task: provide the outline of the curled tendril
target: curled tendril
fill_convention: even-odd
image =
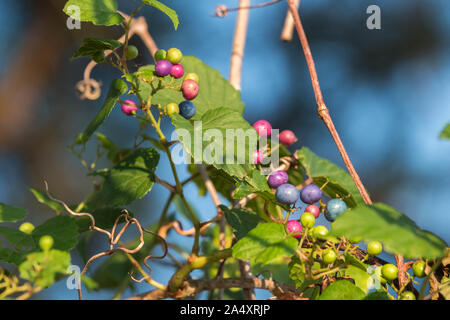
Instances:
[[[147,229],[143,228],[143,231],[148,233],[158,238],[160,241],[163,247],[163,254],[160,256],[155,256],[150,254],[144,258],[144,259],[143,263],[148,270],[149,270],[146,277],[141,277],[143,278],[139,279],[134,278],[133,273],[129,273],[130,278],[134,281],[138,283],[151,279],[152,272],[152,268],[148,265],[148,260],[153,259],[163,259],[167,256],[168,252],[168,247],[167,243],[164,238],[157,234]]]
[[[80,213],[72,211],[66,203],[53,197],[49,192],[48,184],[45,180],[45,187],[47,196],[52,200],[62,205],[69,214],[73,216],[80,217],[87,216],[91,221],[90,229],[106,234],[108,236],[109,250],[101,252],[91,257],[86,263],[82,271],[78,280],[78,295],[80,300],[82,299],[81,284],[81,280],[83,276],[87,271],[90,264],[98,258],[110,255],[118,251],[121,251],[130,254],[138,252],[144,245],[144,231],[156,235],[161,239],[162,238],[150,231],[143,228],[138,220],[130,216],[129,212],[124,209],[119,217],[117,217],[110,232],[96,226],[95,223],[95,219],[91,213]],[[128,249],[119,242],[121,238],[130,225],[132,225],[135,224],[139,233],[139,244],[133,249]],[[118,225],[123,218],[125,220],[125,224],[116,235],[116,232]],[[165,252],[161,259],[165,257],[167,253],[167,245],[164,240]],[[143,263],[148,267],[147,260],[151,258],[149,255]],[[115,247],[114,245],[119,245]]]

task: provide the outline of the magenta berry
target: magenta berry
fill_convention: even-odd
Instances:
[[[261,164],[264,157],[263,152],[259,150],[254,150],[253,155],[253,160],[254,164]]]
[[[271,133],[272,128],[269,122],[265,120],[259,120],[253,124],[254,129],[256,130],[259,135],[259,136],[264,137],[269,136]]]
[[[127,115],[132,115],[133,111],[137,111],[139,109],[136,107],[136,103],[132,100],[125,100],[125,103],[127,104],[122,104],[121,106],[123,113],[125,113]]]
[[[276,171],[271,174],[268,179],[268,183],[270,187],[275,189],[276,188],[283,184],[287,183],[288,181],[288,176],[286,172],[281,170],[277,171]]]
[[[187,100],[192,100],[196,97],[197,97],[199,91],[199,87],[198,83],[193,80],[187,79],[189,80],[184,80],[182,84],[181,89],[183,93],[184,98]]]
[[[173,65],[170,73],[173,77],[178,78],[176,79],[183,77],[184,73],[184,67],[180,64],[177,64]]]
[[[284,130],[280,133],[279,138],[280,143],[284,145],[285,146],[289,146],[296,142],[297,140],[297,139],[294,133],[290,130]]]
[[[155,65],[155,71],[158,76],[163,77],[169,75],[172,69],[172,65],[169,61],[165,60],[159,60],[161,61],[157,61]]]
[[[302,231],[302,227],[300,222],[296,220],[289,220],[286,225],[287,229],[289,233],[301,233]],[[297,235],[294,235],[295,239],[296,237],[297,239],[301,237],[301,234]]]
[[[320,200],[322,196],[322,193],[321,189],[314,184],[309,184],[309,185],[305,187],[301,190],[300,197],[303,202],[308,204],[312,204]]]
[[[320,214],[320,210],[319,207],[313,204],[306,206],[305,212],[309,212],[309,213],[313,214],[316,219],[318,218]]]

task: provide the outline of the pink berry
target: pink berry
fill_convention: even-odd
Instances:
[[[134,111],[136,111],[139,109],[136,107],[136,103],[132,100],[125,100],[125,103],[127,104],[122,104],[121,106],[123,113],[125,113],[127,115],[132,115],[133,110]]]
[[[280,133],[279,137],[280,143],[286,146],[289,146],[294,143],[298,140],[294,133],[290,130],[284,130]]]
[[[177,64],[173,65],[170,73],[173,77],[178,78],[176,79],[183,77],[184,73],[184,67],[180,64]]]
[[[262,161],[264,156],[262,151],[258,150],[254,150],[253,155],[253,160],[254,164],[261,164]]]
[[[301,233],[302,231],[302,227],[300,222],[296,220],[289,220],[286,225],[287,229],[289,232],[290,233]],[[301,237],[301,234],[297,235],[294,235],[294,237],[298,239],[299,238]]]
[[[306,207],[305,212],[309,212],[309,213],[313,214],[316,219],[318,218],[320,214],[320,210],[318,206],[311,204]]]
[[[189,79],[188,80],[184,80],[182,84],[181,89],[183,93],[184,98],[187,100],[192,100],[196,97],[197,97],[199,91],[199,87],[198,83],[193,80]]]
[[[260,120],[256,122],[255,122],[253,126],[259,135],[260,136],[265,137],[271,134],[272,127],[271,126],[269,122],[265,120]]]

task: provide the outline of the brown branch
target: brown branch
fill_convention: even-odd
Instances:
[[[230,70],[229,81],[236,90],[241,90],[241,82],[242,64],[244,53],[246,38],[249,16],[249,9],[243,9],[238,11],[238,14],[236,23],[234,36],[232,50]],[[248,7],[250,4],[250,0],[239,0],[239,7]]]
[[[294,25],[294,21],[291,13],[288,9],[286,16],[283,28],[281,34],[281,40],[284,41],[289,42],[291,41],[293,37]],[[299,8],[300,4],[300,0],[294,0],[294,4],[296,8]]]
[[[287,0],[289,8],[294,20],[294,24],[297,31],[298,35],[306,60],[310,75],[318,109],[318,114],[327,127],[332,136],[335,143],[338,148],[342,158],[350,174],[366,204],[373,204],[357,173],[353,166],[353,165],[335,128],[328,109],[325,104],[323,98],[314,62],[308,42],[307,38],[305,33],[296,7],[295,8],[294,0]]]
[[[228,8],[224,5],[220,5],[216,7],[215,15],[214,16],[218,17],[222,17],[227,16],[228,12],[241,10],[246,9],[253,9],[260,8],[272,5],[277,3],[281,1],[282,0],[271,0],[273,1],[269,1],[253,5],[234,7],[236,8]]]
[[[229,278],[227,279],[210,279],[190,280],[184,281],[180,289],[175,296],[170,296],[178,299],[195,296],[201,292],[206,290],[223,289],[235,288],[252,289],[263,289],[271,291],[277,297],[288,294],[295,295],[296,290],[295,286],[282,283],[270,279],[268,280],[256,278],[243,279],[241,278]],[[132,297],[128,298],[128,300],[148,300],[161,299],[169,297],[168,293],[162,290],[152,290],[152,291]]]

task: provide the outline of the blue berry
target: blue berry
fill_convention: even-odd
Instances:
[[[268,185],[272,188],[278,188],[279,186],[288,182],[288,176],[286,172],[281,170],[277,171],[276,171],[271,174],[268,179]]]
[[[181,102],[179,105],[180,115],[187,119],[189,119],[191,118],[195,115],[196,111],[196,106],[190,101],[186,101],[188,100]]]
[[[300,195],[301,199],[304,203],[311,204],[312,204],[320,200],[322,196],[322,192],[320,188],[314,184],[310,184],[302,189]]]
[[[287,183],[279,186],[276,190],[276,197],[277,201],[283,204],[287,204],[291,205],[296,203],[299,197],[299,192],[294,185],[288,184]]]
[[[333,199],[327,202],[327,211],[325,212],[325,216],[327,220],[332,222],[333,221],[338,217],[345,211],[347,210],[347,206],[345,202],[343,200],[339,199]]]

